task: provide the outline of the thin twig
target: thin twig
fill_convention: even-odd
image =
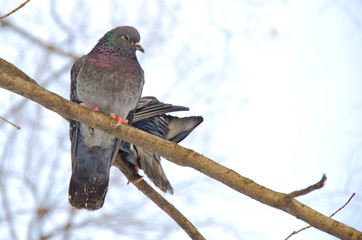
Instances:
[[[299,233],[300,232],[301,232],[307,229],[313,227],[310,225],[305,227],[301,229],[297,230],[299,231],[294,231],[284,240],[287,240],[294,235]]]
[[[326,174],[323,174],[323,176],[321,180],[315,184],[312,185],[304,189],[300,190],[294,191],[290,193],[285,197],[289,198],[293,198],[308,194],[309,193],[317,189],[319,189],[323,187],[325,182],[327,179]]]
[[[0,19],[2,19],[10,15],[15,12],[21,8],[31,0],[28,0],[26,1],[16,8],[10,12],[2,16],[0,16]]]
[[[341,207],[331,215],[330,214],[330,218],[334,216],[334,215],[340,211],[348,204],[349,204],[349,203],[355,195],[355,193],[353,193],[347,202]]]
[[[355,193],[353,193],[346,203],[332,214],[328,217],[331,218],[337,213],[343,209],[352,199],[355,195]],[[299,231],[293,231],[285,240],[289,239],[292,236],[307,229],[313,227],[310,225],[308,226],[307,226],[298,230]]]
[[[20,126],[18,126],[15,124],[0,116],[0,119],[10,124],[19,130],[20,130]]]

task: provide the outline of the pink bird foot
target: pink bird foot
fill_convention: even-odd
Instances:
[[[98,106],[97,106],[92,109],[92,110],[96,112],[99,112],[100,110]],[[82,102],[79,103],[80,105],[85,107],[84,103]]]

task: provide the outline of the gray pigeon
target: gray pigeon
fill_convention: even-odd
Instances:
[[[136,50],[144,51],[139,43],[140,35],[134,27],[122,26],[113,29],[104,35],[90,52],[76,61],[71,69],[71,101],[81,103],[86,107],[114,117],[118,123],[128,121],[132,123],[135,109],[140,98],[144,82],[144,74],[136,56]],[[102,208],[108,187],[110,167],[115,158],[121,143],[119,139],[83,124],[72,120],[70,124],[71,153],[72,163],[72,174],[69,189],[69,203],[76,208],[84,208],[90,210]]]
[[[134,119],[132,126],[161,138],[178,143],[188,136],[204,119],[200,116],[196,116],[180,118],[164,114],[166,113],[180,111],[188,111],[189,109],[185,107],[171,105],[160,102],[154,97],[142,97],[136,109]],[[145,173],[158,188],[165,192],[169,192],[173,195],[173,188],[166,176],[161,165],[161,161],[160,156],[131,144],[127,142],[123,142],[119,152],[121,158],[137,168],[143,169]]]

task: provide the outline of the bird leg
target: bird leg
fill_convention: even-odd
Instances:
[[[116,120],[117,120],[116,128],[117,127],[122,123],[128,124],[126,123],[128,123],[128,120],[126,119],[122,120],[121,117],[115,117],[117,116],[113,113],[111,113],[110,117]]]
[[[97,112],[101,111],[100,110],[98,106],[97,106],[93,108],[92,111]],[[92,135],[94,132],[94,128],[90,127],[89,126],[89,131]],[[79,103],[83,106],[85,105],[83,103]]]

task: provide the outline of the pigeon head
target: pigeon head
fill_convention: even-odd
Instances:
[[[121,26],[113,29],[108,32],[100,39],[99,44],[103,46],[105,46],[116,49],[119,51],[122,51],[135,53],[136,49],[144,53],[144,50],[139,42],[140,40],[140,35],[136,28],[135,28],[131,26]]]

